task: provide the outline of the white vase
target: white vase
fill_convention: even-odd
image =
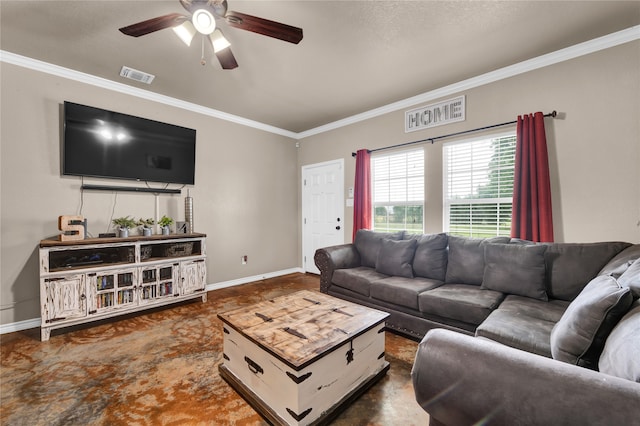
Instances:
[[[151,228],[143,228],[143,236],[150,236],[152,235],[152,231]]]
[[[169,226],[165,226],[163,227],[162,228],[162,235],[169,235],[170,233],[170,228]]]
[[[128,237],[129,235],[129,229],[127,228],[119,228],[119,237],[124,238]]]

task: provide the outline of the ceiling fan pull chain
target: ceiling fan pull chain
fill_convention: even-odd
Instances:
[[[204,48],[205,50],[204,41],[204,36],[200,39],[202,40],[201,51],[201,65],[206,65],[206,61],[204,55]]]

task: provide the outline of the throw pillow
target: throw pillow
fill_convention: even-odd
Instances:
[[[499,244],[487,244],[485,248],[485,266],[483,280],[481,288],[547,301],[548,300],[545,283],[545,264],[544,253],[547,247],[543,245]]]
[[[557,360],[589,368],[596,369],[599,356],[604,346],[607,337],[623,315],[627,312],[632,302],[632,298],[629,288],[621,287],[615,278],[606,275],[594,278],[569,305],[561,318],[552,329],[550,340],[552,357]]]
[[[447,270],[445,279],[446,283],[482,285],[485,264],[484,253],[484,248],[487,243],[509,243],[510,237],[497,237],[488,239],[476,238],[471,238],[449,235],[449,252]]]
[[[409,278],[413,278],[412,261],[415,253],[416,241],[415,239],[410,240],[396,241],[383,238],[376,263],[376,272],[392,276],[396,276]]]
[[[446,273],[448,253],[447,249],[448,243],[448,239],[447,234],[443,233],[437,234],[430,234],[411,236],[417,240],[417,244],[413,261],[413,266],[414,274],[421,277],[444,281]]]
[[[599,368],[600,372],[640,383],[640,302],[635,302],[632,308],[620,321],[612,331],[607,339],[601,356],[599,360]]]
[[[361,266],[365,266],[375,268],[376,263],[380,247],[380,242],[384,239],[400,240],[403,235],[403,231],[395,233],[385,233],[362,229],[357,231],[354,242],[354,244],[360,256],[361,262]]]

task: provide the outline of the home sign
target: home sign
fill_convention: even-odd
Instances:
[[[405,112],[405,133],[465,120],[465,96],[462,96],[413,109]]]

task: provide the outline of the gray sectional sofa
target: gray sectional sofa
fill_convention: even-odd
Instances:
[[[413,377],[417,401],[431,414],[431,424],[472,424],[479,421],[488,424],[624,424],[618,420],[635,421],[640,417],[640,339],[640,245],[623,242],[580,243],[535,243],[507,238],[476,239],[437,234],[424,235],[390,234],[360,230],[353,243],[319,249],[315,255],[315,262],[321,272],[321,292],[389,312],[387,328],[421,341],[414,366]],[[560,415],[553,409],[568,404],[572,407]]]

